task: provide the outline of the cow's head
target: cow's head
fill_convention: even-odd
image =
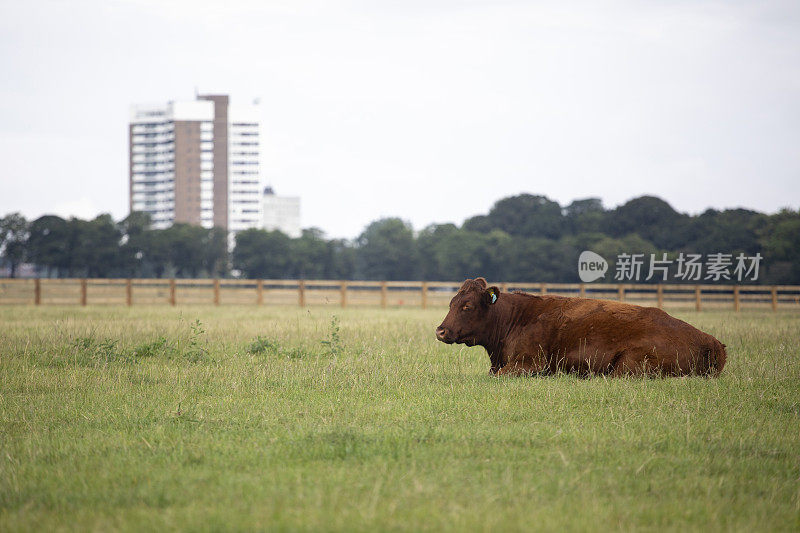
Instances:
[[[473,346],[481,342],[488,330],[487,317],[491,307],[498,299],[500,292],[496,286],[488,287],[485,279],[481,278],[465,280],[459,291],[452,299],[450,303],[450,310],[440,326],[436,330],[437,339],[448,344],[455,343],[463,343],[469,346]]]

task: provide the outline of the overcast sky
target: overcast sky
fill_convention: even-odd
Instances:
[[[681,212],[742,206],[773,213],[783,206],[800,207],[800,1],[706,2],[545,2],[424,0],[343,2],[329,1],[176,2],[160,1],[0,2],[0,216],[19,210],[31,219],[47,213],[88,217],[108,211],[117,219],[128,215],[127,122],[130,103],[191,99],[195,91],[228,93],[235,102],[260,98],[263,119],[264,179],[281,194],[302,196],[302,226],[318,226],[334,237],[354,237],[375,218],[398,215],[420,229],[431,222],[457,222],[487,211],[497,199],[522,192],[545,195],[565,205],[576,198],[599,196],[609,208],[641,194],[659,195]]]

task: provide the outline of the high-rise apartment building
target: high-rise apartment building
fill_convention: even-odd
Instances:
[[[225,227],[231,234],[244,229],[260,227],[262,222],[262,191],[259,158],[260,124],[256,105],[231,104],[227,95],[200,95],[193,101],[177,101],[154,105],[135,105],[131,107],[129,132],[130,146],[130,210],[147,212],[151,215],[153,228],[167,228],[177,221],[208,227]]]

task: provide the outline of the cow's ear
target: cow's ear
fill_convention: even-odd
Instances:
[[[484,293],[484,301],[489,305],[494,304],[497,300],[501,291],[496,286],[488,287]]]

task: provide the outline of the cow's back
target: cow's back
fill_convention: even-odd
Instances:
[[[635,361],[651,370],[674,375],[699,374],[719,374],[726,361],[725,347],[715,338],[657,308],[645,307],[613,301],[551,296],[534,297],[540,299],[542,312],[536,317],[536,329],[542,348],[570,369],[600,372],[612,371],[620,360]]]

